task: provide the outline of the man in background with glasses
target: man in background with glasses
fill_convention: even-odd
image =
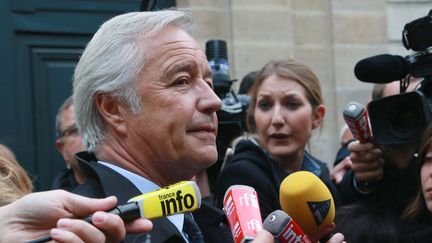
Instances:
[[[77,153],[84,150],[81,137],[78,132],[77,126],[76,128],[73,101],[72,95],[64,101],[59,110],[56,117],[56,134],[57,138],[55,142],[55,145],[57,149],[62,155],[66,163],[66,168],[55,177],[52,184],[52,189],[63,189],[67,191],[71,191],[78,185],[84,183],[86,177],[82,172],[77,161],[74,156]]]

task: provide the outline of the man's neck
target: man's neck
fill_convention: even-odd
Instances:
[[[177,175],[177,173],[172,173],[172,170],[163,169],[162,166],[158,161],[152,160],[143,156],[139,158],[135,156],[130,151],[132,148],[129,147],[127,152],[123,147],[116,144],[114,145],[107,142],[98,148],[96,155],[97,159],[105,162],[110,163],[141,176],[149,180],[162,187],[172,184],[181,180],[180,178],[174,178],[173,175]],[[147,153],[143,151],[140,151],[134,154],[144,155]]]

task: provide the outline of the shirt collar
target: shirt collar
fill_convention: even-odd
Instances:
[[[309,154],[305,152],[304,155],[302,166],[302,169],[300,170],[312,172],[314,174],[319,177],[321,174],[321,169],[320,167],[313,159]]]

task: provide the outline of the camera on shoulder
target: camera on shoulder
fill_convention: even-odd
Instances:
[[[427,16],[417,19],[406,24],[402,33],[402,41],[406,49],[416,51],[414,54],[403,57],[395,55],[386,54],[370,57],[362,60],[357,63],[354,71],[357,78],[363,82],[384,83],[400,80],[400,94],[395,95],[382,98],[370,102],[367,108],[369,115],[373,136],[376,143],[381,145],[390,144],[401,144],[418,141],[421,137],[428,124],[432,122],[432,21],[432,9]],[[414,91],[406,92],[411,77],[423,79]]]

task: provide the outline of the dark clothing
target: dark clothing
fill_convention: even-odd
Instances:
[[[384,169],[384,175],[382,180],[375,185],[376,187],[374,191],[369,194],[361,194],[354,186],[354,174],[352,170],[346,173],[339,187],[342,196],[343,204],[345,205],[357,202],[363,202],[368,206],[376,210],[381,209],[393,214],[400,216],[410,201],[414,196],[419,186],[416,180],[415,162],[411,160],[409,167],[399,170],[386,166]]]
[[[427,234],[425,235],[420,232],[416,233],[411,224],[405,226],[401,220],[401,216],[408,204],[413,198],[419,187],[416,177],[415,164],[412,159],[408,168],[398,170],[387,166],[384,167],[384,172],[383,179],[374,185],[375,189],[370,194],[361,194],[354,186],[354,173],[350,171],[346,173],[343,180],[339,186],[343,200],[343,205],[349,205],[355,203],[361,204],[374,215],[374,219],[362,223],[366,225],[371,224],[376,226],[375,230],[365,228],[364,234],[369,236],[382,234],[382,232],[371,233],[377,230],[383,230],[381,228],[387,227],[387,231],[396,236],[398,240],[392,242],[413,242],[412,238],[427,239]],[[432,242],[432,241],[415,240],[414,242]],[[355,228],[356,234],[361,234],[358,228]],[[381,223],[379,228],[376,222]],[[414,235],[419,234],[419,236]]]
[[[363,204],[354,204],[350,205],[344,206],[338,208],[335,219],[336,228],[333,233],[339,232],[345,236],[345,241],[351,243],[373,243],[377,242],[382,243],[408,243],[412,242],[410,232],[401,223],[399,219],[400,215],[395,215],[389,214],[385,211],[372,209]]]
[[[123,204],[133,197],[142,194],[135,186],[135,185],[117,172],[103,165],[99,164],[93,154],[85,152],[81,152],[76,155],[77,160],[78,160],[83,171],[87,176],[87,181],[83,184],[77,187],[73,192],[82,195],[97,198],[103,198],[108,196],[115,195],[118,199],[118,204]],[[153,228],[150,233],[152,242],[156,243],[161,242],[184,242],[182,235],[175,226],[165,217],[151,220],[153,223]],[[208,218],[208,224],[200,225],[198,220],[196,220],[203,232],[207,230],[210,232],[217,232],[217,235],[204,234],[206,242],[218,242],[214,239],[219,239],[227,235],[230,236],[231,232],[225,227],[219,227],[220,214],[220,210],[213,211],[209,210],[209,206],[202,205],[198,211],[203,211],[200,213]],[[148,234],[127,234],[124,242],[143,242],[146,238]]]
[[[422,222],[417,224],[413,229],[413,238],[415,243],[428,243],[432,242],[432,217],[430,213],[431,212],[427,212],[427,219],[423,220]]]
[[[71,191],[79,185],[75,178],[74,173],[75,172],[71,169],[67,169],[67,168],[62,171],[62,172],[55,176],[55,177],[52,183],[51,189],[62,189],[70,192]]]
[[[334,167],[338,165],[342,160],[349,156],[350,156],[350,151],[348,149],[348,145],[352,142],[357,140],[351,139],[340,147],[336,155],[335,160],[333,164]]]
[[[220,173],[215,186],[215,203],[218,208],[222,208],[224,195],[228,188],[233,185],[247,185],[253,187],[257,192],[262,218],[264,219],[267,215],[276,210],[281,209],[279,198],[279,189],[281,183],[290,173],[279,166],[276,162],[271,159],[267,153],[256,144],[250,140],[244,140],[239,142],[231,159],[227,161],[225,166]],[[336,188],[330,179],[328,169],[326,164],[314,158],[306,152],[305,153],[302,165],[302,170],[309,171],[315,174],[326,184],[333,196],[336,205],[339,205],[340,197]]]

